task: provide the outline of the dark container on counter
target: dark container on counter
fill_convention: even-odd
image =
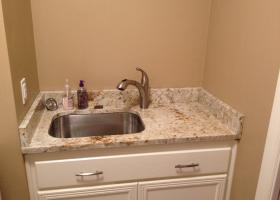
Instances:
[[[82,80],[80,80],[79,87],[79,89],[77,91],[78,109],[84,109],[88,108],[88,93],[84,85],[84,81]]]

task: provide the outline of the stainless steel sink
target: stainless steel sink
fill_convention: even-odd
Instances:
[[[53,119],[49,129],[49,135],[59,138],[70,138],[81,137],[94,136],[115,135],[133,133],[139,133],[145,129],[143,122],[139,115],[131,112],[115,112],[113,113],[104,113],[82,114],[76,114],[58,115]]]

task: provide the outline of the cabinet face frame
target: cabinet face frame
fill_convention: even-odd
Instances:
[[[62,199],[64,200],[68,198],[80,198],[87,197],[87,198],[91,197],[95,199],[96,197],[98,200],[98,196],[104,196],[102,195],[111,196],[113,200],[114,195],[123,194],[123,193],[127,194],[127,200],[137,200],[137,183],[126,183],[124,184],[116,184],[112,185],[98,186],[79,188],[64,189],[56,190],[39,191],[38,194],[39,200],[57,200]]]
[[[225,200],[230,200],[230,194],[232,181],[234,170],[237,148],[237,141],[213,141],[209,142],[200,142],[180,144],[160,145],[143,146],[135,147],[131,147],[108,149],[97,149],[85,151],[78,151],[60,152],[37,154],[28,154],[24,156],[25,160],[26,170],[29,188],[30,196],[30,200],[38,200],[38,189],[37,185],[36,176],[34,172],[35,168],[33,163],[36,161],[42,161],[58,159],[68,159],[83,158],[91,156],[118,155],[126,154],[143,153],[148,153],[169,151],[184,150],[192,150],[209,148],[213,148],[230,147],[231,151],[229,167],[227,177],[225,192]],[[108,184],[114,184],[113,182]],[[138,180],[141,181],[146,181],[144,180]]]
[[[214,175],[212,176],[207,176],[191,178],[172,179],[164,180],[151,181],[143,182],[139,182],[138,189],[138,200],[149,200],[148,197],[148,193],[151,192],[158,190],[167,189],[176,189],[180,188],[199,187],[213,185],[216,187],[214,200],[223,200],[224,198],[224,194],[227,176],[225,175]]]

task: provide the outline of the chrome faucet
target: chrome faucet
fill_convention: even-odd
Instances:
[[[138,82],[134,80],[130,80],[126,79],[122,80],[117,86],[117,89],[124,91],[128,86],[129,85],[133,85],[138,89],[140,96],[140,107],[145,109],[148,108],[150,102],[149,93],[149,80],[148,76],[146,72],[140,68],[136,68],[136,70],[140,71],[142,74],[141,83]]]

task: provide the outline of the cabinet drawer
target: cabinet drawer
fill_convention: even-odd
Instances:
[[[34,166],[34,171],[38,189],[42,189],[64,187],[90,185],[113,182],[139,180],[157,178],[191,176],[209,174],[227,173],[230,157],[231,148],[216,148],[214,149],[186,150],[182,151],[156,152],[151,153],[133,154],[110,156],[94,157],[70,159],[43,161],[35,161]]]

